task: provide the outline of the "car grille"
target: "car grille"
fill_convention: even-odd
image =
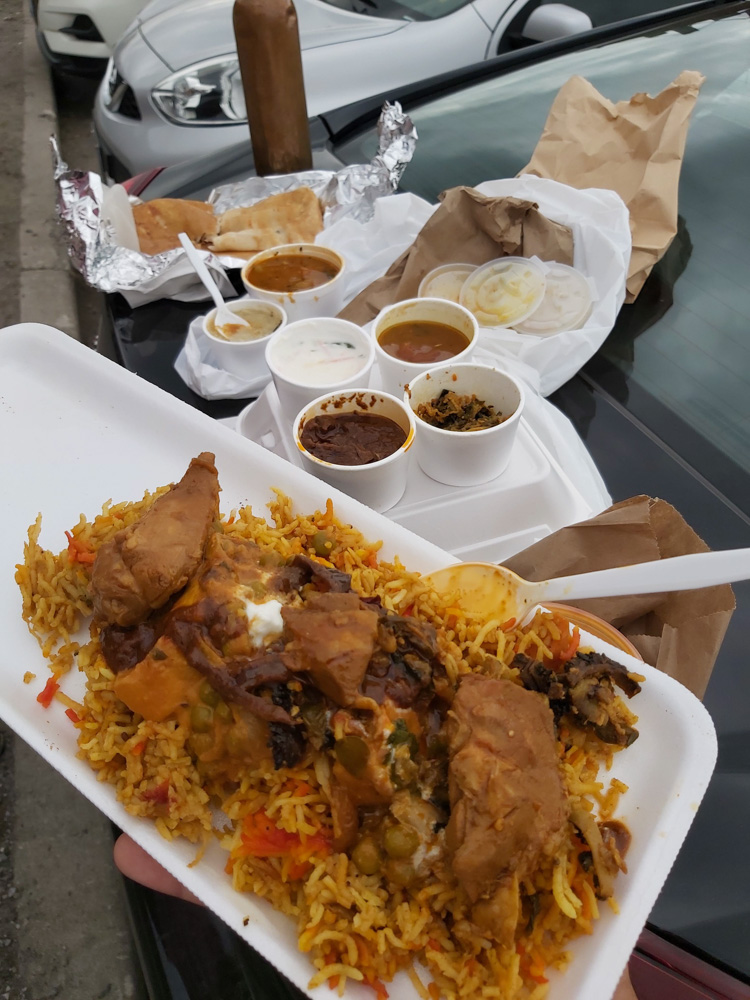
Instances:
[[[118,109],[115,109],[123,116],[133,119],[140,120],[141,116],[134,93],[130,87],[126,86],[123,92]]]
[[[107,105],[110,111],[131,119],[140,120],[141,114],[133,91],[114,66],[111,66],[109,76],[106,82],[107,92]]]

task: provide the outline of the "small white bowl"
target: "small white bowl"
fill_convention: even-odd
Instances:
[[[473,486],[486,483],[500,476],[509,464],[525,400],[523,388],[515,379],[496,368],[488,365],[466,363],[434,368],[416,377],[405,390],[405,400],[414,414],[416,425],[415,456],[422,471],[437,482],[454,486]],[[433,426],[419,417],[417,411],[419,405],[435,399],[446,388],[460,395],[472,395],[492,406],[507,418],[501,423],[492,427],[471,431],[454,431]]]
[[[371,337],[360,327],[348,321],[331,317],[316,317],[289,323],[266,343],[265,362],[271,373],[282,408],[290,421],[301,408],[325,392],[367,386],[375,356],[375,349]]]
[[[466,280],[462,287],[459,300],[476,318],[480,325],[487,328],[508,327],[524,320],[537,309],[544,295],[546,281],[544,264],[535,260],[516,256],[508,256],[491,261],[475,270]]]
[[[418,297],[439,298],[459,303],[461,287],[470,274],[476,270],[477,265],[462,263],[451,263],[436,267],[427,273],[420,283],[417,293]]]
[[[315,244],[298,243],[279,246],[257,253],[242,268],[241,277],[248,294],[254,298],[276,303],[285,309],[290,322],[311,317],[334,316],[343,308],[345,289],[345,261],[337,252],[326,247]],[[258,263],[280,257],[296,258],[301,256],[314,257],[337,269],[335,276],[325,283],[312,288],[296,290],[271,291],[252,282],[252,270]]]
[[[384,308],[375,319],[372,330],[376,357],[384,389],[398,397],[402,395],[405,386],[419,374],[440,364],[469,360],[475,350],[479,329],[475,317],[461,305],[439,298],[416,298],[398,302]],[[406,362],[386,352],[380,344],[380,338],[399,323],[421,321],[447,324],[466,338],[467,346],[448,359],[419,362]]]
[[[210,352],[218,366],[231,373],[245,378],[255,378],[267,372],[265,357],[266,346],[274,335],[287,325],[287,317],[283,308],[276,304],[258,301],[248,298],[241,298],[224,303],[232,313],[242,312],[247,320],[252,322],[253,314],[266,318],[270,316],[276,322],[276,326],[269,333],[251,340],[230,340],[215,335],[212,331],[215,327],[216,308],[212,310],[202,318],[202,329],[210,345]]]
[[[415,419],[411,410],[404,402],[387,393],[365,389],[355,391],[327,393],[301,409],[294,422],[293,428],[295,444],[300,453],[304,468],[318,478],[379,512],[387,511],[398,502],[406,489],[410,450],[415,438]],[[407,435],[403,444],[389,456],[366,465],[346,465],[329,463],[314,456],[302,444],[301,435],[307,421],[324,414],[339,414],[364,411],[383,416],[396,422]]]

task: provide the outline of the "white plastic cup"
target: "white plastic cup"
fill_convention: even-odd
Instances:
[[[317,317],[290,323],[268,340],[265,350],[265,362],[271,373],[282,409],[290,422],[300,409],[324,393],[353,388],[365,388],[368,384],[375,354],[372,338],[360,327],[348,321],[332,317]],[[313,349],[325,339],[353,344],[363,357],[360,368],[344,377],[337,376],[333,367],[327,376],[325,366],[313,363]],[[310,361],[305,365],[305,354],[310,351]],[[289,358],[290,352],[292,356],[293,368]]]
[[[293,424],[294,440],[306,470],[329,485],[362,502],[377,512],[383,512],[394,506],[403,495],[407,484],[410,450],[415,439],[415,418],[409,406],[399,399],[385,392],[362,389],[356,391],[328,393],[316,399],[300,410]],[[351,466],[330,463],[317,458],[305,449],[301,442],[300,436],[307,421],[318,415],[333,412],[337,414],[364,410],[393,419],[407,435],[404,443],[392,454],[378,461],[365,465]]]
[[[337,252],[329,248],[315,244],[298,243],[279,246],[260,252],[252,257],[242,268],[241,277],[245,288],[251,297],[275,303],[284,308],[290,322],[311,317],[334,316],[343,308],[345,289],[345,261]],[[272,291],[259,287],[252,282],[252,269],[259,262],[280,256],[296,257],[302,255],[316,257],[337,268],[337,273],[330,281],[313,288],[294,291]]]
[[[400,398],[406,385],[423,372],[437,365],[470,360],[475,349],[479,333],[479,326],[474,316],[461,305],[443,299],[426,297],[406,300],[384,307],[374,321],[372,329],[376,357],[384,390]],[[442,362],[433,361],[420,363],[402,361],[386,352],[380,344],[379,337],[395,325],[411,321],[421,321],[443,323],[459,331],[468,341],[467,346],[453,357]]]
[[[287,325],[287,317],[283,308],[276,304],[257,301],[247,298],[229,301],[224,305],[232,312],[249,310],[264,315],[272,314],[277,321],[277,326],[265,336],[251,340],[229,340],[216,336],[210,329],[211,324],[215,325],[216,307],[202,318],[202,329],[210,345],[210,353],[219,366],[228,372],[246,378],[255,378],[267,373],[265,358],[266,347],[272,337]]]
[[[521,384],[509,375],[490,365],[465,363],[433,368],[415,378],[403,395],[414,415],[416,427],[414,455],[422,471],[437,482],[453,486],[474,486],[489,482],[501,475],[509,464],[526,398]],[[449,389],[460,395],[473,395],[491,405],[507,419],[493,427],[472,431],[454,431],[436,427],[421,419],[416,413],[420,404],[430,402],[445,389]]]

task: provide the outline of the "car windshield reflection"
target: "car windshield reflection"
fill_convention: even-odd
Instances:
[[[651,286],[661,283],[657,301],[645,300],[632,308],[648,312],[635,322],[628,306],[600,353],[626,376],[629,384],[645,390],[745,472],[750,470],[750,346],[746,335],[750,316],[745,277],[750,263],[750,207],[744,188],[750,135],[750,103],[746,52],[750,43],[750,16],[740,14],[719,22],[703,21],[669,33],[631,39],[584,53],[578,52],[504,75],[407,111],[413,116],[419,135],[417,154],[403,176],[402,187],[432,201],[453,185],[474,185],[495,177],[514,176],[528,163],[557,90],[575,73],[586,77],[611,101],[627,100],[636,92],[658,93],[685,69],[699,70],[706,77],[689,130],[680,184],[678,234],[669,255],[667,273],[662,267]],[[375,138],[369,133],[336,150],[346,162],[365,162],[375,153]]]

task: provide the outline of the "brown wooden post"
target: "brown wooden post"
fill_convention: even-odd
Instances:
[[[233,21],[256,170],[261,175],[297,172],[311,168],[312,161],[297,15],[292,0],[234,0]]]

